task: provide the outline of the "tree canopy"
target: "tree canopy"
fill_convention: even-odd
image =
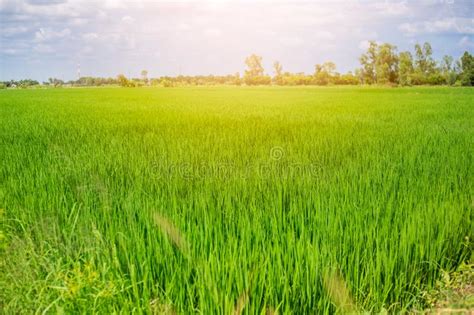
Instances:
[[[114,78],[84,77],[66,82],[56,78],[50,78],[47,82],[43,82],[43,86],[60,87],[64,85],[75,86],[87,86],[118,85],[124,87],[136,87],[146,85],[169,87],[184,85],[290,85],[368,85],[372,84],[408,86],[415,85],[441,85],[474,86],[474,58],[467,50],[458,61],[451,56],[443,56],[441,60],[437,61],[433,58],[433,49],[429,43],[415,44],[413,52],[405,51],[398,53],[397,47],[389,43],[381,43],[370,41],[366,51],[359,57],[360,67],[353,72],[339,73],[335,63],[331,61],[326,61],[321,64],[315,64],[313,74],[293,73],[283,70],[283,65],[278,61],[273,62],[273,77],[265,73],[262,56],[253,53],[244,60],[245,70],[242,78],[238,72],[230,75],[165,76],[158,78],[148,78],[148,70],[142,70],[139,78],[127,78],[123,73]],[[2,88],[25,88],[39,85],[39,81],[27,80],[0,82]]]

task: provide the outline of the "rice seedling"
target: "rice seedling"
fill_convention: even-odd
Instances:
[[[444,271],[453,271],[472,256],[474,176],[474,113],[472,89],[434,88],[391,89],[379,88],[295,88],[273,87],[243,88],[191,88],[0,90],[0,208],[4,209],[0,230],[0,307],[4,313],[112,313],[295,314],[349,312],[402,312],[427,307],[423,294],[436,286]]]

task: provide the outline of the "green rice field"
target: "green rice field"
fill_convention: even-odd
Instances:
[[[444,270],[452,270],[472,256],[474,228],[474,89],[465,88],[263,87],[184,87],[180,88],[76,88],[0,91],[0,314],[80,314],[308,314],[404,312],[425,308],[423,292],[432,288]]]

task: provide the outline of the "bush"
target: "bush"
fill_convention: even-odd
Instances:
[[[433,73],[435,74],[431,74],[428,78],[427,83],[431,85],[442,85],[446,83],[445,77],[444,77],[439,73]]]
[[[0,83],[0,89],[6,89],[6,85],[4,83]]]
[[[413,73],[411,76],[411,84],[416,85],[422,85],[426,83],[426,81],[423,75],[424,74],[418,73]]]
[[[245,84],[248,85],[270,85],[271,83],[271,77],[269,76],[265,76],[248,76],[244,77]]]
[[[166,88],[171,87],[173,87],[173,82],[172,82],[168,80],[165,79],[161,81],[162,86]]]
[[[468,74],[464,74],[464,72],[461,76],[460,83],[461,81],[462,86],[470,86],[472,85],[471,78]]]

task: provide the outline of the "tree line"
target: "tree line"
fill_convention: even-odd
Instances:
[[[430,85],[474,86],[474,56],[467,51],[457,60],[450,56],[445,56],[440,60],[434,59],[431,45],[427,42],[422,45],[416,44],[413,52],[407,51],[398,52],[396,46],[388,43],[378,43],[370,40],[367,50],[359,57],[360,67],[353,72],[342,73],[337,72],[335,63],[330,61],[315,65],[313,74],[285,72],[281,63],[276,60],[273,64],[273,76],[266,74],[262,62],[262,57],[255,54],[248,56],[245,60],[246,68],[242,77],[239,73],[227,75],[166,76],[158,78],[148,78],[148,70],[142,70],[140,78],[128,78],[120,73],[116,78],[82,77],[76,80],[65,81],[52,77],[41,85],[56,87],[65,85],[72,86],[93,86],[116,85],[124,87],[157,86],[169,87],[187,85],[279,85],[284,86],[307,85],[391,85],[395,86]],[[0,88],[13,87],[20,87],[25,88],[39,85],[39,81],[31,80],[24,80],[16,81],[10,81],[0,82]]]
[[[315,65],[313,74],[283,72],[283,67],[278,61],[274,62],[273,67],[274,77],[265,75],[262,65],[262,57],[255,55],[249,56],[245,61],[247,67],[243,79],[244,83],[248,85],[265,85],[269,84],[284,85],[345,85],[372,84],[409,86],[414,85],[445,85],[474,86],[474,58],[467,50],[458,61],[451,57],[446,55],[439,61],[434,60],[431,45],[427,42],[422,45],[416,43],[413,55],[410,51],[397,52],[397,47],[388,43],[379,44],[371,40],[365,53],[360,56],[359,60],[361,67],[352,72],[341,74],[337,72],[335,63],[329,61]]]
[[[398,53],[396,46],[386,43],[381,44],[371,41],[367,50],[360,58],[361,67],[357,73],[359,80],[362,84],[398,84],[403,86],[414,85],[453,85],[474,86],[474,58],[467,50],[460,59],[456,61],[450,56],[446,55],[439,61],[434,60],[433,53],[431,45],[427,42],[422,45],[416,44],[414,48],[414,55],[409,51],[405,51]]]

